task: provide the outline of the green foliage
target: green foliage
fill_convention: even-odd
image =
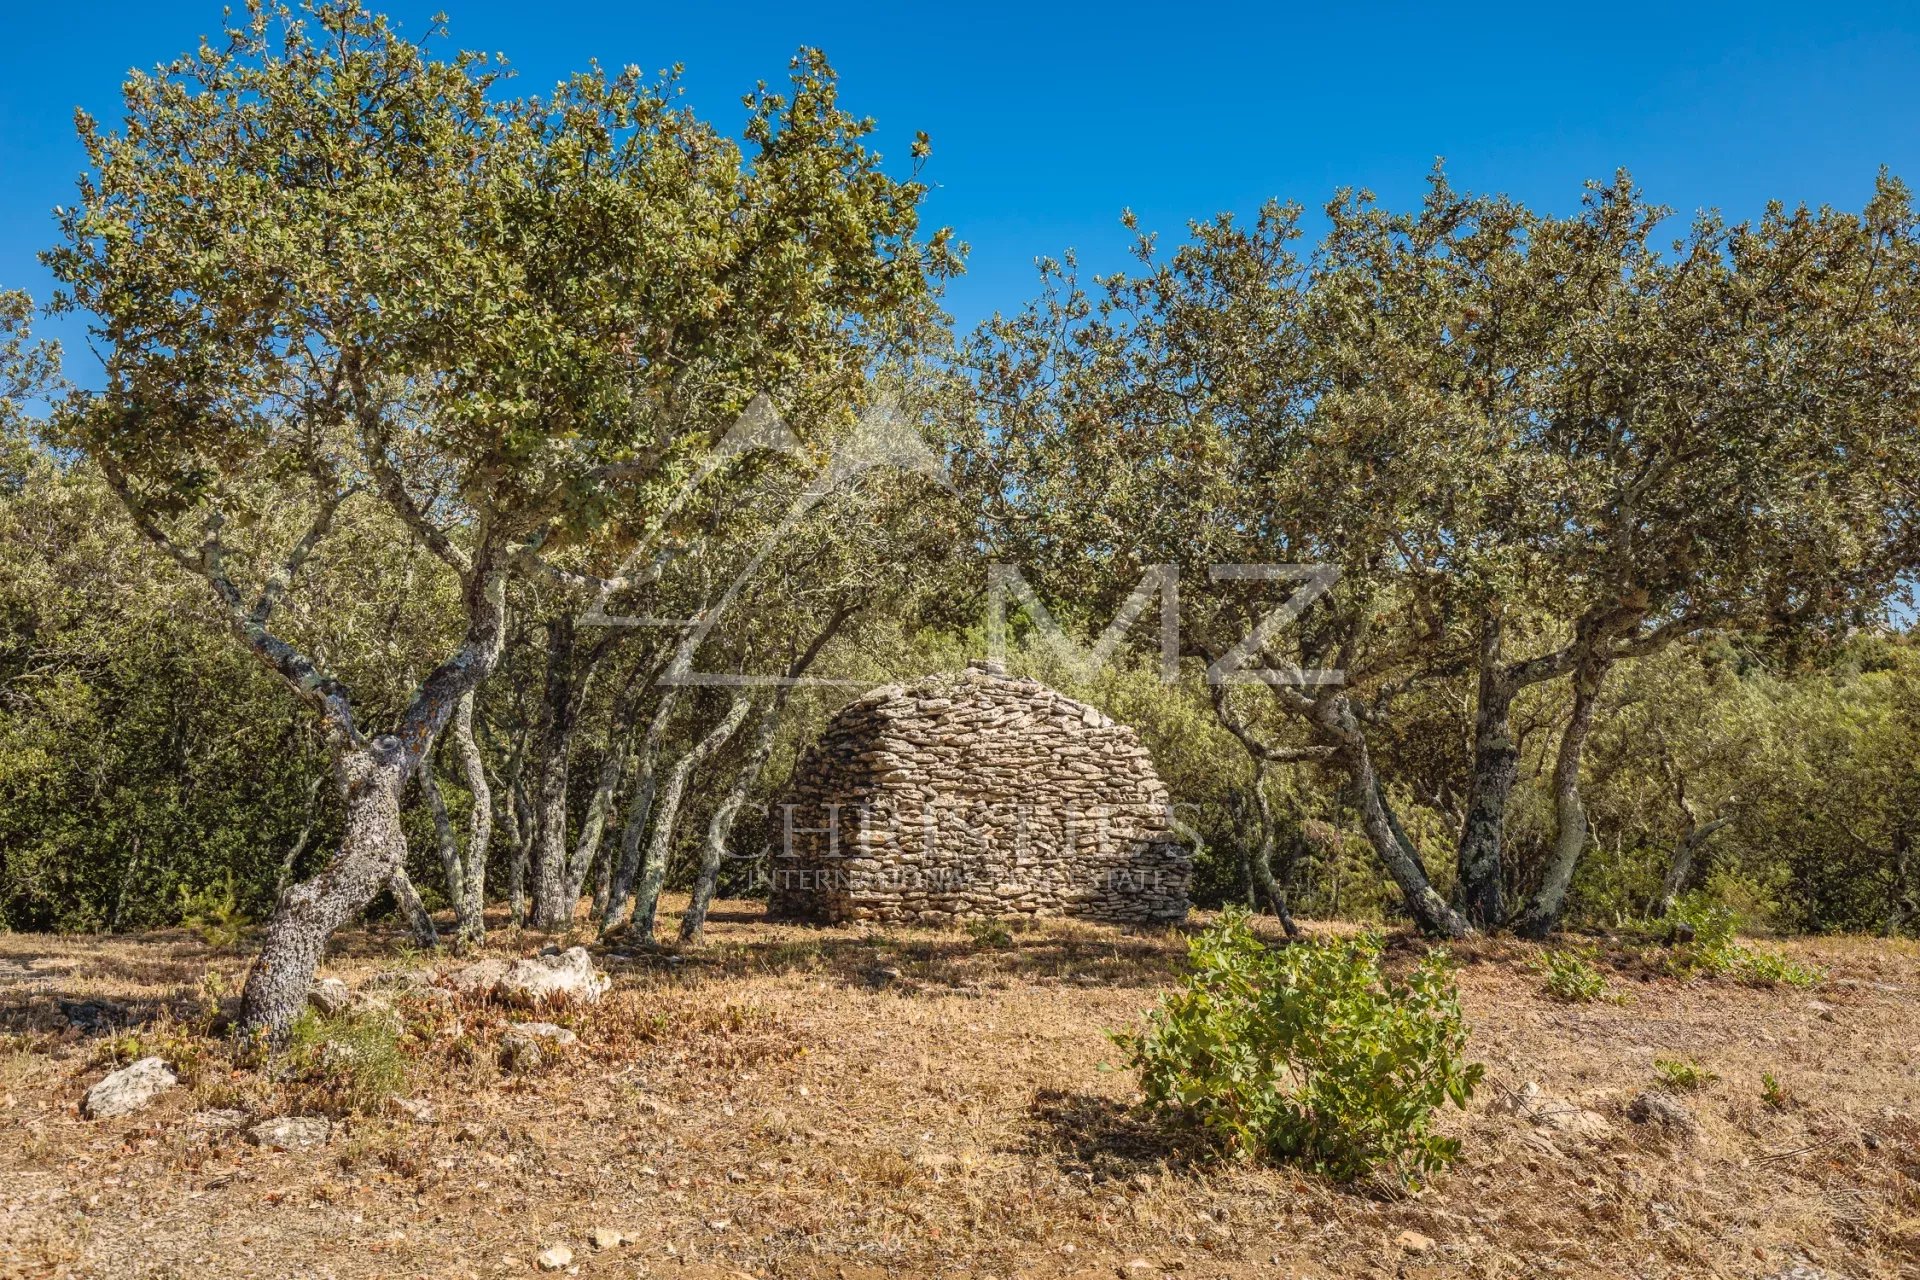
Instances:
[[[975,945],[987,949],[999,950],[1011,947],[1014,941],[1012,932],[1004,922],[992,919],[981,919],[968,922],[966,928],[968,934]]]
[[[1608,979],[1595,965],[1596,952],[1590,947],[1580,948],[1559,948],[1544,952],[1536,963],[1547,994],[1557,1000],[1569,1003],[1583,1003],[1616,998],[1610,995]]]
[[[1761,1095],[1762,1104],[1772,1110],[1784,1110],[1791,1106],[1794,1100],[1792,1094],[1771,1071],[1763,1071],[1761,1077],[1762,1086]]]
[[[1717,1074],[1688,1059],[1655,1058],[1655,1075],[1658,1082],[1666,1089],[1677,1092],[1694,1091],[1717,1079]]]
[[[393,1094],[406,1092],[408,1061],[400,1045],[400,1028],[394,1015],[384,1010],[349,1011],[329,1019],[310,1009],[303,1012],[290,1031],[285,1048],[285,1063],[290,1076],[309,1090],[314,1106],[340,1111],[377,1112]]]
[[[1726,976],[1749,985],[1765,987],[1784,985],[1805,989],[1818,985],[1826,976],[1819,968],[1798,963],[1779,953],[1745,945],[1735,940],[1739,916],[1730,908],[1699,893],[1677,901],[1667,923],[1673,946],[1669,966],[1681,976],[1706,975]]]
[[[182,925],[215,951],[229,952],[238,950],[249,934],[253,922],[238,904],[230,875],[222,885],[181,890],[179,910]]]
[[[1417,1183],[1455,1158],[1459,1142],[1432,1131],[1433,1114],[1447,1103],[1464,1108],[1484,1069],[1464,1061],[1467,1034],[1447,958],[1438,952],[1425,956],[1403,982],[1384,975],[1377,938],[1301,943],[1270,948],[1253,938],[1243,912],[1231,911],[1190,945],[1191,971],[1181,989],[1164,997],[1140,1034],[1117,1034],[1151,1107],[1197,1123],[1233,1151],[1258,1160],[1295,1162],[1344,1181],[1384,1168],[1404,1183]]]

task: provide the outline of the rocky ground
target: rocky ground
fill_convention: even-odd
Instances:
[[[1104,1031],[1132,1025],[1179,969],[1181,935],[1061,923],[1005,934],[770,926],[753,903],[725,903],[697,952],[594,951],[614,985],[603,998],[526,1011],[498,1000],[500,975],[553,940],[495,932],[485,974],[458,991],[446,972],[471,961],[401,956],[399,936],[372,929],[344,938],[326,968],[341,1008],[403,1025],[398,1073],[365,1098],[324,1077],[284,1078],[234,1055],[216,1035],[245,965],[178,932],[108,940],[0,934],[0,1275],[43,1277],[484,1277],[554,1273],[614,1277],[1434,1277],[1887,1277],[1920,1275],[1920,953],[1912,945],[1848,938],[1780,944],[1831,975],[1812,992],[1666,977],[1656,951],[1601,941],[1619,1003],[1564,1005],[1545,997],[1528,946],[1490,942],[1459,950],[1461,988],[1487,1078],[1470,1111],[1445,1122],[1465,1143],[1460,1163],[1417,1197],[1210,1160],[1132,1112],[1133,1087]],[[150,1056],[179,1081],[169,1088],[143,1067],[135,1105],[85,1102],[103,1077]],[[1657,1057],[1696,1061],[1711,1077],[1693,1091],[1653,1098]]]

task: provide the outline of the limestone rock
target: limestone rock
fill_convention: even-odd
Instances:
[[[573,1031],[550,1022],[533,1021],[529,1022],[509,1022],[508,1033],[531,1037],[557,1045],[565,1046],[577,1043],[578,1037]]]
[[[151,1056],[139,1060],[105,1077],[90,1088],[82,1103],[83,1112],[90,1118],[101,1119],[123,1116],[144,1109],[155,1097],[179,1085],[179,1079],[162,1058]]]
[[[1431,1237],[1414,1230],[1408,1229],[1399,1233],[1395,1243],[1402,1249],[1412,1253],[1425,1253],[1434,1248],[1435,1242]]]
[[[1650,1090],[1639,1094],[1630,1102],[1627,1112],[1629,1119],[1640,1124],[1648,1124],[1674,1135],[1689,1135],[1698,1130],[1698,1121],[1690,1110],[1676,1098],[1664,1091]]]
[[[605,1227],[596,1227],[590,1232],[589,1241],[596,1250],[605,1250],[619,1247],[624,1241],[626,1237],[620,1231]]]
[[[557,1001],[576,1004],[595,1003],[611,985],[611,979],[596,969],[586,949],[576,946],[558,954],[538,956],[513,962],[495,984],[493,991],[495,998],[511,1003],[537,1005]]]
[[[542,1271],[558,1271],[571,1265],[573,1261],[573,1253],[565,1243],[557,1243],[536,1256],[536,1264]]]
[[[333,1016],[346,1009],[352,998],[352,993],[344,981],[336,978],[322,978],[313,983],[308,994],[308,1003],[322,1015]]]
[[[332,1126],[327,1119],[319,1117],[276,1117],[259,1122],[247,1131],[247,1139],[255,1145],[289,1151],[307,1149],[324,1145],[331,1137]]]

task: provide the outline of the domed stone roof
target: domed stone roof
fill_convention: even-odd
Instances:
[[[1006,677],[991,665],[976,663],[964,672],[878,688],[842,708],[798,763],[788,792],[769,814],[773,849],[770,908],[774,914],[805,919],[934,922],[1013,915],[1070,915],[1133,923],[1177,921],[1186,914],[1192,855],[1171,836],[1167,792],[1134,730],[1031,679]]]

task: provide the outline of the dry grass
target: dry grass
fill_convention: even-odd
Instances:
[[[474,1006],[409,1005],[411,1092],[435,1105],[430,1124],[395,1115],[351,1118],[324,1150],[274,1154],[189,1119],[210,1106],[268,1114],[322,1103],[262,1071],[237,1068],[204,1036],[203,978],[211,969],[234,991],[244,964],[179,933],[102,940],[0,935],[0,1274],[30,1276],[480,1277],[529,1273],[539,1250],[564,1240],[584,1277],[912,1277],[1769,1276],[1801,1260],[1855,1280],[1916,1274],[1920,1264],[1920,954],[1912,945],[1848,939],[1785,944],[1834,975],[1812,994],[1673,979],[1625,946],[1602,946],[1601,957],[1624,1003],[1569,1006],[1547,998],[1524,945],[1494,941],[1460,950],[1462,990],[1489,1079],[1471,1112],[1446,1122],[1466,1142],[1462,1162],[1418,1198],[1395,1199],[1293,1173],[1213,1163],[1131,1112],[1132,1085],[1102,1031],[1131,1024],[1178,969],[1182,938],[1063,923],[1015,932],[1010,946],[957,933],[769,926],[753,903],[717,908],[704,950],[602,954],[618,985],[599,1007],[561,1013],[581,1043],[535,1076],[502,1076],[496,1061],[503,1014]],[[189,1085],[125,1121],[83,1121],[77,1099],[131,1043],[69,1029],[59,1002],[93,997],[128,1005],[146,1040],[195,1058]],[[1627,1120],[1625,1103],[1653,1082],[1655,1057],[1693,1059],[1718,1077],[1687,1098],[1702,1122],[1697,1136],[1669,1140]],[[1529,1081],[1608,1118],[1612,1134],[1590,1142],[1539,1128],[1490,1104]],[[343,940],[328,970],[355,983],[395,964],[396,938],[369,930]],[[627,1232],[632,1243],[599,1253],[586,1244],[596,1226]],[[1774,1074],[1791,1102],[1764,1103],[1762,1072]],[[495,950],[525,952],[541,940],[495,934]],[[1396,1242],[1409,1229],[1434,1241],[1418,1253]]]

